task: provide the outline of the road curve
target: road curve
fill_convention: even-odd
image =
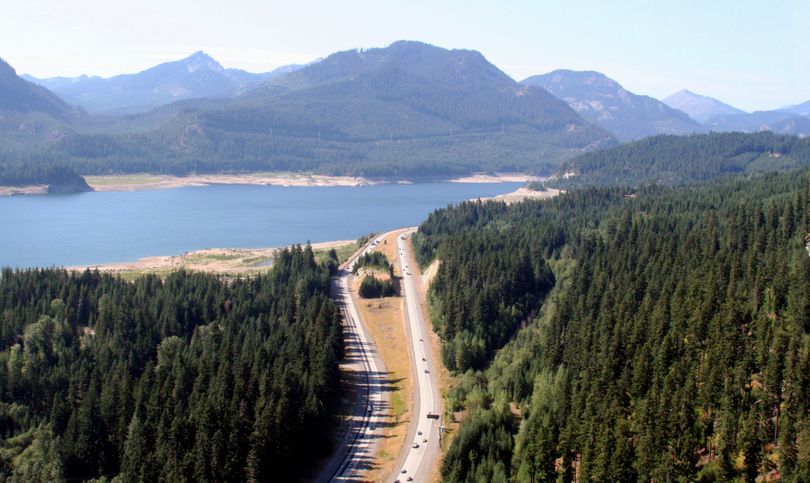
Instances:
[[[428,347],[427,337],[430,332],[425,324],[416,283],[408,259],[409,248],[405,240],[417,230],[412,229],[397,236],[398,254],[403,276],[402,288],[406,303],[407,336],[411,348],[412,366],[415,370],[413,415],[403,451],[406,451],[404,461],[393,478],[403,483],[407,481],[422,482],[431,481],[433,465],[439,453],[440,447],[440,429],[441,425],[440,396],[436,376],[436,367]]]
[[[340,267],[338,275],[332,279],[332,295],[341,307],[344,319],[344,331],[345,357],[353,367],[353,373],[358,376],[358,397],[354,404],[344,437],[334,455],[314,481],[318,482],[339,481],[361,481],[363,473],[371,467],[382,432],[382,426],[388,410],[388,398],[384,388],[385,368],[372,339],[365,328],[350,292],[352,269],[358,258],[374,248],[385,235],[380,235],[369,242]]]

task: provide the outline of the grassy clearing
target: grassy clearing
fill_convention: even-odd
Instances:
[[[342,263],[357,251],[358,247],[354,242],[341,245],[330,248],[317,248],[313,250],[317,261],[324,262],[328,259],[328,251],[334,248],[337,254],[339,263]]]
[[[242,264],[247,266],[251,266],[251,264],[246,262],[247,260],[243,255],[237,254],[193,254],[185,257],[185,262],[191,264],[197,264],[204,265],[219,261],[241,260]],[[250,257],[254,259],[259,257]]]

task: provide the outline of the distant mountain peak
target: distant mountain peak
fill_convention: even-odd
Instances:
[[[621,140],[629,141],[657,134],[686,134],[700,131],[703,127],[682,112],[672,109],[661,102],[648,96],[637,95],[625,89],[615,80],[599,72],[561,69],[542,75],[533,76],[521,81],[525,85],[535,85],[545,89],[555,96],[563,100],[580,115],[613,133]]]
[[[198,51],[190,56],[180,61],[182,63],[186,65],[189,73],[192,73],[202,68],[213,71],[222,72],[226,69],[221,64],[203,51]]]
[[[690,117],[699,122],[704,123],[714,116],[719,116],[745,114],[743,111],[713,98],[692,92],[686,89],[684,89],[662,100],[666,104],[672,108],[680,110],[688,114]]]

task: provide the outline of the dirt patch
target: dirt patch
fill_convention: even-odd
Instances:
[[[481,201],[502,201],[508,204],[517,203],[529,199],[548,199],[564,192],[557,189],[548,188],[544,191],[537,191],[529,189],[525,187],[522,187],[511,193],[508,193],[489,198],[480,198]]]
[[[183,269],[225,274],[249,274],[268,271],[272,266],[274,257],[280,248],[262,248],[252,249],[230,248],[213,248],[187,252],[182,255],[146,257],[136,261],[86,266],[67,267],[68,270],[81,271],[88,269],[117,273],[127,278],[131,278],[148,273],[161,274]],[[356,242],[349,240],[311,244],[317,255],[324,253],[333,248],[339,249],[348,245],[353,247]]]
[[[429,288],[433,281],[438,271],[441,262],[438,260],[434,260],[425,270],[424,272],[421,272],[421,284],[423,292],[421,296],[426,297],[426,292]]]

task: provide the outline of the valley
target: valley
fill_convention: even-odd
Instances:
[[[801,2],[672,4],[664,2],[309,2],[84,1],[80,2],[0,2],[0,329],[0,482],[354,482],[415,483],[654,482],[810,482],[810,68],[804,48],[810,41],[810,5]]]

